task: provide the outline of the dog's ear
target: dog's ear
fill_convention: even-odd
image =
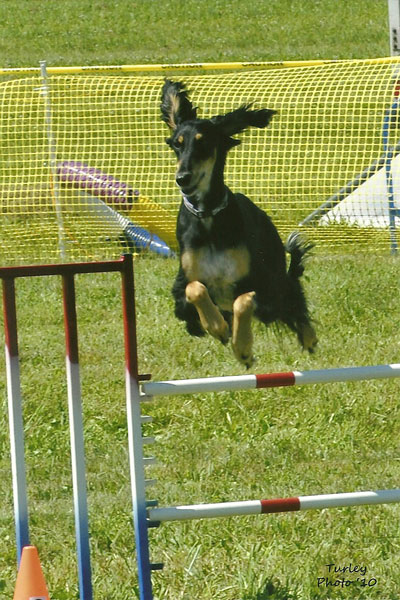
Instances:
[[[182,82],[176,82],[166,79],[166,80],[162,89],[161,116],[162,120],[173,130],[181,123],[188,120],[196,119],[197,110],[188,98],[185,86]]]
[[[252,110],[249,105],[245,105],[237,109],[224,115],[213,117],[211,120],[222,130],[225,135],[230,136],[241,132],[251,126],[259,128],[265,128],[270,122],[277,111],[268,109]]]

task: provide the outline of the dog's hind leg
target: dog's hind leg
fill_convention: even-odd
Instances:
[[[253,348],[253,340],[251,324],[255,306],[254,300],[255,292],[248,292],[237,297],[233,304],[232,346],[234,354],[238,361],[245,365],[248,369],[254,363]]]
[[[290,293],[288,302],[286,306],[286,312],[281,318],[292,330],[296,332],[299,341],[303,349],[310,353],[314,352],[318,341],[316,333],[309,315],[308,309],[303,289],[298,279],[289,279],[290,287]]]
[[[219,340],[224,344],[228,342],[230,333],[229,326],[223,317],[217,306],[212,301],[205,285],[197,281],[189,283],[186,287],[186,298],[188,302],[194,305],[198,313],[202,327],[211,335]]]

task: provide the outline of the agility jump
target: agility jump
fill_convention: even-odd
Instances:
[[[400,502],[400,489],[354,492],[285,498],[227,502],[216,504],[159,507],[146,499],[146,479],[144,469],[148,459],[144,458],[143,445],[153,440],[142,437],[141,426],[150,419],[141,415],[141,404],[159,395],[186,394],[280,387],[299,385],[400,378],[400,364],[396,364],[225,377],[216,377],[171,381],[145,381],[138,373],[135,306],[132,257],[128,255],[121,260],[108,262],[25,266],[0,268],[0,278],[3,282],[3,300],[5,321],[8,390],[16,536],[18,559],[23,547],[30,544],[28,520],[28,507],[25,474],[24,439],[19,367],[17,325],[15,298],[15,280],[21,277],[31,277],[57,275],[63,278],[63,295],[67,356],[67,371],[70,420],[70,431],[77,547],[77,558],[81,600],[93,600],[90,558],[83,437],[74,277],[78,273],[120,272],[122,277],[122,308],[125,337],[127,420],[130,471],[140,596],[141,600],[153,600],[151,572],[162,568],[162,564],[150,562],[148,529],[166,521],[226,517],[236,515],[257,515],[338,507],[383,504]]]

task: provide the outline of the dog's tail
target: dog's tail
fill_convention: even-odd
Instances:
[[[285,245],[286,251],[290,254],[291,258],[288,272],[288,276],[294,279],[300,278],[304,272],[304,262],[306,255],[310,252],[314,245],[311,243],[304,240],[299,232],[292,232],[289,236]]]

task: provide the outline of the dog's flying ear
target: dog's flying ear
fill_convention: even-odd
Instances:
[[[166,80],[162,89],[162,96],[161,109],[162,119],[173,131],[181,123],[188,120],[196,119],[197,109],[192,104],[188,98],[185,86],[182,82],[176,82],[166,79]]]
[[[237,109],[224,115],[213,117],[211,120],[222,130],[225,135],[230,136],[241,132],[251,126],[259,128],[265,128],[270,122],[277,111],[268,109],[252,110],[249,105],[245,105]]]

